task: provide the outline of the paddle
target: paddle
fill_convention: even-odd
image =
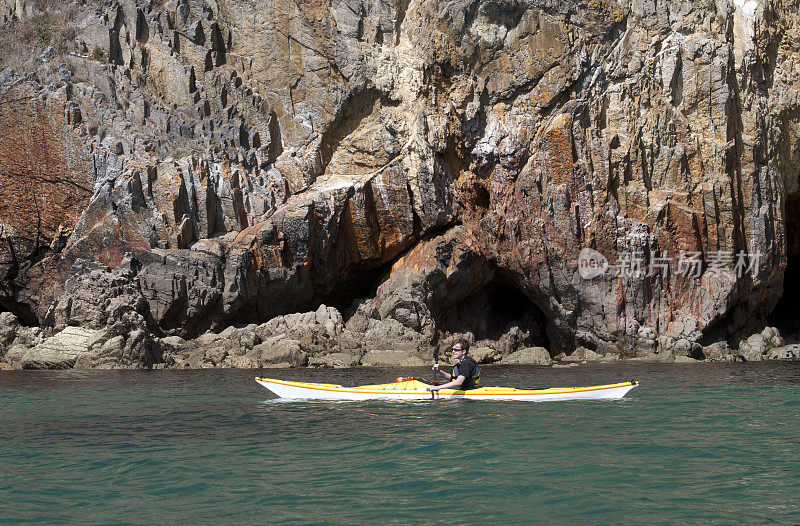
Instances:
[[[433,355],[435,362],[435,364],[438,364],[439,358],[439,345],[438,341],[433,354]],[[434,368],[433,375],[432,385],[436,385],[437,372],[439,372],[435,369]],[[433,399],[435,398],[433,389],[431,392],[431,398]]]

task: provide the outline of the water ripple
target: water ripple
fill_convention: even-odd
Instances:
[[[134,372],[11,372],[0,375],[0,399],[5,415],[0,421],[0,522],[174,523],[198,522],[316,524],[439,522],[528,524],[532,522],[609,523],[627,522],[800,523],[800,463],[797,459],[800,394],[800,368],[795,364],[757,364],[684,367],[640,364],[597,365],[566,369],[487,367],[483,374],[491,383],[524,386],[586,385],[637,377],[643,384],[622,401],[533,404],[468,401],[397,403],[371,402],[292,402],[270,399],[248,371]],[[336,371],[286,371],[285,377],[354,385],[398,376],[409,371],[360,369]],[[468,502],[473,511],[466,516],[459,503]]]

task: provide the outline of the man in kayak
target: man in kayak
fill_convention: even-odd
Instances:
[[[449,382],[439,386],[432,385],[429,390],[434,391],[442,389],[450,389],[465,390],[480,387],[480,370],[476,361],[467,355],[469,347],[469,342],[464,339],[460,339],[453,345],[452,350],[453,359],[458,361],[450,374],[444,371],[439,371],[439,364],[435,364],[432,369],[441,373]]]

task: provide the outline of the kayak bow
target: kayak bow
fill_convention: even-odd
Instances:
[[[403,378],[393,383],[347,387],[341,385],[300,382],[256,377],[257,382],[280,398],[304,400],[314,399],[323,400],[418,400],[431,399],[431,393],[428,389],[429,385],[413,378]],[[623,397],[628,391],[637,386],[639,382],[635,381],[596,386],[540,389],[534,390],[519,389],[507,387],[484,387],[468,390],[445,389],[433,392],[436,399],[504,400],[527,401],[553,401],[583,399],[618,399]]]

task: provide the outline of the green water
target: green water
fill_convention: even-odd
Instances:
[[[485,367],[482,376],[485,384],[530,387],[585,385],[637,379],[643,383],[622,400],[535,403],[462,401],[410,402],[280,402],[251,380],[255,374],[353,385],[391,380],[401,374],[428,375],[426,370],[353,369],[349,370],[93,372],[0,372],[0,523],[261,523],[265,524],[536,523],[610,524],[627,523],[800,524],[800,363],[687,365],[603,364],[564,369]]]

